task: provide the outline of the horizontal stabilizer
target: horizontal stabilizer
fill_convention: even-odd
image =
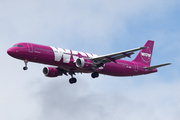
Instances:
[[[161,67],[172,64],[170,63],[165,63],[167,64],[155,65],[157,66],[144,67],[145,70],[150,70],[156,68]]]

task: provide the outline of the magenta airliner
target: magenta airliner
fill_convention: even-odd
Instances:
[[[144,47],[141,47],[133,49],[115,53],[106,55],[101,55],[103,56],[88,53],[71,50],[60,48],[29,43],[18,43],[13,46],[13,47],[8,49],[7,52],[9,55],[13,57],[24,61],[25,63],[25,67],[23,67],[24,71],[28,69],[27,64],[29,61],[39,63],[51,65],[51,67],[44,67],[43,70],[44,75],[48,77],[55,77],[65,75],[71,75],[71,77],[68,82],[72,84],[77,82],[76,78],[72,77],[77,73],[91,73],[92,78],[96,78],[101,74],[115,76],[133,76],[147,74],[157,72],[156,68],[164,66],[171,64],[169,63],[154,66],[150,66],[152,55],[154,43],[154,41],[148,40]],[[137,55],[135,59],[131,61],[121,60],[122,58],[129,57],[136,51],[137,51],[140,50],[139,54]]]

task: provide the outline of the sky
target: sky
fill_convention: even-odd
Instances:
[[[107,120],[111,119],[136,120],[179,120],[180,116],[180,68],[180,56],[178,51],[180,50],[180,29],[179,25],[180,17],[180,2],[177,0],[125,0],[85,0],[31,0],[27,1],[21,0],[0,0],[0,50],[1,60],[0,65],[2,69],[0,69],[1,74],[0,79],[0,119],[5,120],[57,120],[61,119],[72,120]],[[21,42],[28,42],[64,48],[91,53],[102,55],[126,50],[143,46],[147,40],[154,40],[155,44],[153,54],[151,65],[156,65],[170,62],[173,65],[159,68],[157,73],[133,77],[114,77],[105,75],[101,75],[96,79],[92,79],[90,74],[77,74],[76,77],[78,81],[76,84],[70,85],[68,81],[70,77],[62,76],[55,78],[48,78],[43,75],[42,70],[46,65],[28,62],[28,71],[23,71],[24,62],[13,58],[7,55],[7,49],[11,47],[16,43]],[[137,53],[130,58],[124,60],[133,60]]]

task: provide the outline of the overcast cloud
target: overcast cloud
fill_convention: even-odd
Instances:
[[[5,120],[57,120],[61,119],[72,120],[79,120],[83,119],[90,120],[107,120],[111,119],[136,120],[179,120],[180,116],[180,79],[180,72],[179,68],[180,64],[180,55],[178,54],[180,44],[179,37],[180,30],[179,23],[180,19],[179,14],[179,1],[175,0],[135,0],[125,0],[127,1],[117,0],[106,1],[100,0],[53,0],[49,1],[35,0],[28,1],[18,0],[14,1],[10,0],[0,0],[0,50],[1,60],[0,64],[1,68],[0,91],[0,119]],[[160,68],[158,73],[134,77],[115,77],[102,75],[97,79],[93,80],[89,74],[77,74],[76,77],[78,80],[77,84],[70,85],[68,81],[70,77],[64,76],[56,78],[48,78],[43,75],[42,70],[45,65],[33,63],[28,63],[29,71],[23,71],[22,68],[24,65],[23,61],[14,59],[7,55],[6,51],[14,44],[20,42],[29,42],[53,46],[82,51],[99,54],[107,54],[111,53],[143,46],[148,39],[155,40],[152,65],[170,62],[174,63],[170,66]],[[131,58],[126,60],[132,60],[136,55]]]

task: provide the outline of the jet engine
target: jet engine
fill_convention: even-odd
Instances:
[[[64,74],[57,69],[52,67],[44,67],[43,70],[44,75],[47,77],[53,77],[62,76],[60,75]]]
[[[93,64],[91,60],[82,58],[78,58],[75,63],[77,67],[87,69],[92,68]]]

